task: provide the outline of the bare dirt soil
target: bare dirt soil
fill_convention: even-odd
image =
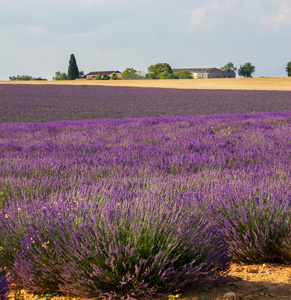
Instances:
[[[180,297],[181,300],[204,299],[214,300],[215,299],[248,299],[252,300],[269,299],[291,299],[291,265],[278,265],[274,264],[252,265],[244,266],[233,264],[229,274],[231,281],[225,286],[218,286],[207,291],[203,292],[189,291]],[[231,293],[235,293],[236,297],[227,297],[227,293]]]
[[[220,89],[243,90],[268,90],[287,91],[291,91],[291,77],[272,77],[268,78],[229,78],[207,79],[187,79],[147,80],[111,80],[105,81],[81,79],[70,81],[0,81],[0,84],[38,84],[42,85],[46,84],[65,85],[94,85],[109,86],[144,87],[163,88],[186,89]]]
[[[234,263],[229,274],[230,278],[230,282],[225,285],[216,286],[206,291],[189,290],[184,292],[176,299],[181,300],[196,300],[200,299],[215,300],[229,299],[244,300],[265,300],[269,299],[276,300],[291,300],[291,265],[264,264],[262,265],[252,265],[242,266]],[[15,290],[11,292],[10,296],[14,299],[15,293],[19,293],[19,300],[36,300],[40,295],[36,295],[30,294],[23,290],[19,291]],[[56,297],[49,298],[52,300],[73,300],[78,298],[60,297]],[[159,299],[164,300],[169,299],[168,295],[159,295],[155,300]],[[233,293],[232,296],[227,293]]]

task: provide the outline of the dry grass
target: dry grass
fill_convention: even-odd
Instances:
[[[287,77],[274,77],[272,78],[245,78],[223,79],[201,79],[197,80],[193,79],[167,80],[111,80],[107,81],[89,80],[61,81],[0,81],[0,84],[40,84],[71,85],[90,85],[113,86],[142,87],[164,88],[187,89],[220,89],[243,90],[268,90],[287,91],[291,91],[291,78]]]

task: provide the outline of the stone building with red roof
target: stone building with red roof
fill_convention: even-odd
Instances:
[[[109,75],[110,77],[115,73],[119,79],[120,77],[121,79],[121,72],[117,70],[113,70],[115,71],[94,71],[87,74],[86,75],[87,78],[92,78],[92,79],[99,75]]]

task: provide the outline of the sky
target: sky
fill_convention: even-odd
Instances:
[[[51,81],[56,71],[67,72],[71,53],[75,55],[79,70],[84,72],[117,70],[121,72],[127,68],[132,68],[146,73],[149,66],[158,63],[168,63],[173,68],[200,68],[213,67],[220,68],[232,61],[237,68],[249,61],[256,67],[254,77],[272,77],[287,76],[285,68],[291,57],[291,0],[124,0],[0,0],[0,80],[9,80],[9,76],[26,75],[45,78]]]

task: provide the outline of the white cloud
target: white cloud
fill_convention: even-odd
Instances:
[[[11,26],[7,26],[5,30],[7,30],[9,31],[11,35],[21,35],[22,37],[25,36],[29,35],[34,36],[39,36],[45,34],[46,32],[45,28],[38,26],[30,26],[18,25],[15,25]]]
[[[191,16],[188,23],[188,27],[191,31],[195,29],[196,27],[201,26],[208,28],[213,27],[215,24],[215,20],[218,19],[214,16],[210,17],[212,18],[207,19],[207,15],[210,13],[218,13],[220,12],[229,10],[230,8],[242,0],[212,0],[209,4],[203,7],[195,9],[191,12]]]
[[[44,28],[40,27],[32,26],[28,26],[30,27],[26,27],[25,30],[35,35],[39,35],[45,33],[45,32]]]
[[[209,8],[211,9],[217,11],[215,12],[220,11],[222,11],[228,9],[234,4],[235,0],[226,0],[222,1],[218,0],[214,0],[210,3]]]
[[[126,5],[128,4],[128,0],[61,0],[57,1],[52,1],[58,3],[65,5],[85,5],[90,6],[97,5],[110,6],[114,5],[115,6],[121,6]],[[47,2],[51,2],[50,0]]]
[[[191,17],[189,21],[189,26],[188,26],[190,30],[192,30],[199,26],[203,24],[205,19],[205,14],[207,10],[207,9],[205,6],[204,8],[200,8],[196,9],[192,12]]]
[[[130,0],[41,0],[41,5],[56,6],[63,6],[67,5],[72,6],[95,6],[99,5],[106,6],[110,6],[114,5],[115,6],[119,6],[128,5]],[[24,4],[24,1],[24,0],[1,0],[5,3],[12,4]],[[40,4],[40,0],[25,0],[26,1],[25,5],[30,4],[36,4],[36,5]]]
[[[279,11],[275,14],[270,15],[267,17],[263,19],[263,25],[265,25],[265,26],[273,31],[275,31],[279,30],[280,27],[288,25],[291,25],[291,4],[289,0],[288,2],[284,2],[280,7]]]
[[[267,71],[263,74],[258,70],[271,61],[276,65],[281,65],[290,59],[291,42],[286,38],[286,34],[277,34],[291,29],[291,0],[163,0],[0,0],[0,34],[1,38],[0,57],[6,58],[0,62],[0,80],[15,74],[28,74],[51,78],[56,70],[66,70],[69,53],[75,53],[81,68],[88,71],[95,66],[103,69],[132,67],[145,70],[150,65],[159,61],[166,61],[174,67],[201,66],[220,66],[231,60],[238,66],[246,61],[253,61],[259,74],[271,76]],[[20,69],[23,51],[33,58]],[[200,54],[193,56],[193,49]],[[44,73],[38,71],[41,64]],[[42,57],[51,57],[44,61]],[[35,62],[43,60],[42,64]],[[281,74],[284,76],[284,67]]]

